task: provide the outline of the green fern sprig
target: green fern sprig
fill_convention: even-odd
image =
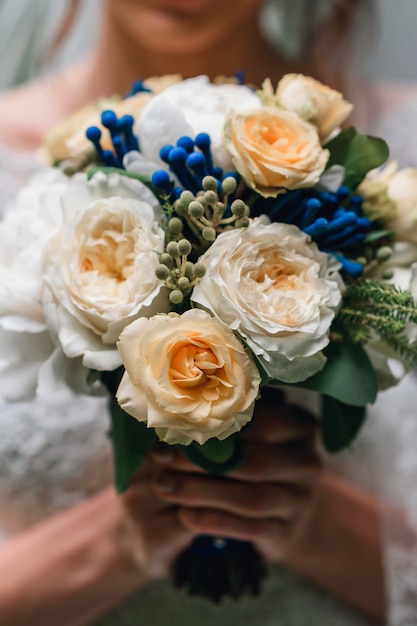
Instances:
[[[384,333],[380,333],[380,337],[395,350],[395,352],[404,358],[409,364],[415,368],[417,367],[417,342],[410,342],[406,336],[400,334],[398,335],[387,335],[386,337]]]
[[[417,366],[417,344],[410,341],[405,334],[408,324],[417,324],[417,307],[410,292],[401,290],[394,285],[369,279],[363,280],[349,284],[344,295],[343,304],[338,316],[337,323],[341,324],[343,333],[348,335],[354,343],[367,343],[375,334],[414,366]]]
[[[390,283],[375,281],[377,280],[367,278],[349,284],[345,293],[345,299],[353,299],[357,300],[364,299],[368,301],[372,300],[375,304],[392,304],[396,305],[409,306],[413,311],[417,311],[417,307],[414,303],[413,295],[408,291],[403,291],[396,286]]]

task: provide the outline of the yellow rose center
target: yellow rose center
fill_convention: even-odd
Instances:
[[[273,289],[286,290],[293,290],[297,288],[299,281],[297,274],[299,268],[294,265],[288,263],[284,263],[279,261],[274,263],[276,265],[271,266],[264,262],[262,264],[253,274],[251,278],[258,283],[265,283],[269,292]]]
[[[304,149],[304,143],[299,129],[293,129],[289,123],[283,125],[280,119],[270,118],[259,119],[256,117],[246,119],[246,132],[252,139],[255,145],[259,143],[265,144],[270,148],[284,153],[290,151],[294,151],[298,153]]]
[[[210,348],[202,342],[191,339],[184,339],[175,343],[172,347],[170,358],[170,381],[180,387],[193,387],[205,384],[208,378],[214,374],[221,366]]]
[[[304,274],[306,270],[306,266],[294,260],[290,261],[286,258],[280,256],[276,250],[264,252],[261,264],[249,263],[243,270],[241,276],[241,284],[248,298],[256,297],[259,309],[273,316],[277,323],[290,327],[296,327],[300,322],[300,314],[303,315],[303,308],[300,304],[306,304],[311,295],[306,287]]]
[[[204,340],[197,337],[188,337],[175,342],[169,351],[169,381],[189,397],[199,397],[205,401],[212,402],[230,392],[231,384],[227,379],[222,356],[217,355],[213,350]]]
[[[122,228],[113,225],[111,229],[106,229],[102,231],[98,228],[92,233],[80,250],[80,274],[94,272],[104,278],[119,283],[126,281],[133,271],[134,253],[134,239],[126,233],[122,233]]]

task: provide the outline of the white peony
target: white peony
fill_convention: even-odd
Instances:
[[[325,359],[322,350],[329,342],[329,328],[341,300],[342,281],[338,272],[339,264],[333,257],[321,252],[308,236],[294,226],[280,223],[264,224],[255,221],[250,227],[226,232],[220,235],[200,260],[207,268],[206,274],[192,292],[192,301],[211,311],[240,335],[247,343],[272,378],[291,383],[305,380],[324,367]]]
[[[232,169],[232,161],[223,146],[223,129],[226,115],[232,110],[241,111],[261,106],[260,98],[247,86],[232,84],[211,84],[207,76],[198,76],[175,84],[153,98],[151,102],[144,108],[136,128],[140,144],[141,156],[137,155],[136,166],[131,155],[128,161],[128,168],[146,173],[146,163],[150,162],[160,167],[167,167],[159,158],[160,147],[168,144],[175,145],[177,140],[184,135],[194,137],[199,133],[204,132],[210,134],[214,163],[227,171]]]
[[[44,316],[42,303],[44,286],[41,259],[43,247],[54,231],[60,226],[62,219],[60,200],[69,181],[60,170],[46,168],[34,176],[18,194],[11,204],[5,217],[0,223],[0,271],[2,279],[0,283],[0,397],[8,401],[22,400],[32,398],[37,388],[39,368],[51,355],[55,346],[50,336]]]
[[[167,309],[168,299],[162,284],[155,276],[154,270],[159,261],[158,256],[164,248],[164,232],[156,220],[157,201],[151,192],[139,182],[114,173],[109,176],[98,173],[89,182],[84,174],[75,175],[63,197],[63,225],[50,242],[44,254],[45,279],[49,288],[46,292],[44,302],[48,323],[68,357],[82,357],[83,366],[100,370],[113,370],[122,363],[115,345],[123,328],[134,319],[143,315],[148,316]]]

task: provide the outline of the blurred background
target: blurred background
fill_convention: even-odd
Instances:
[[[417,80],[417,39],[416,35],[417,17],[417,0],[376,0],[378,13],[380,17],[376,26],[376,40],[371,54],[365,65],[365,71],[371,76],[409,81]]]
[[[94,39],[96,31],[96,18],[102,0],[17,0],[0,0],[0,90],[26,81],[38,75],[58,68],[84,54]],[[365,32],[367,47],[366,52],[359,57],[355,65],[363,76],[378,80],[417,81],[417,39],[415,32],[417,21],[417,0],[375,0],[377,15],[371,28]],[[79,5],[79,15],[68,38],[61,31],[58,36],[65,42],[62,46],[56,45],[56,37],[68,7]],[[294,8],[294,14],[300,11],[303,0],[291,0],[285,4],[285,10]],[[270,0],[281,7],[283,0]],[[275,27],[279,30],[280,24],[276,21]],[[268,17],[264,23],[271,22]],[[284,31],[289,32],[286,25]]]

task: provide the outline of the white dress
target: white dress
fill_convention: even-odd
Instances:
[[[8,534],[26,527],[104,487],[111,479],[111,454],[107,434],[109,423],[105,399],[74,395],[71,391],[62,389],[46,401],[0,405],[0,531],[6,541]],[[319,588],[282,567],[273,567],[260,597],[244,599],[238,602],[226,601],[217,607],[202,599],[192,599],[175,590],[165,581],[154,583],[138,591],[133,597],[97,623],[101,626],[143,625],[164,626],[208,626],[235,623],[246,626],[365,626],[373,623]],[[396,388],[382,394],[377,404],[371,409],[369,419],[352,449],[329,461],[334,469],[362,488],[409,508],[417,534],[417,490],[412,481],[417,475],[417,455],[406,461],[402,450],[414,450],[417,443],[417,421],[414,417],[417,404],[417,381],[409,377]],[[391,600],[390,626],[409,626],[417,624],[417,602],[413,596],[417,590],[417,543],[410,562],[405,562],[410,554],[410,549],[392,538],[392,529],[388,516],[384,532],[388,540],[386,552]],[[0,198],[9,197],[35,165],[31,159],[0,151]],[[414,127],[417,132],[417,100],[413,105]],[[399,584],[396,575],[400,567],[404,571]],[[404,483],[401,494],[397,489],[402,479]],[[417,166],[417,150],[415,146],[415,162]]]

